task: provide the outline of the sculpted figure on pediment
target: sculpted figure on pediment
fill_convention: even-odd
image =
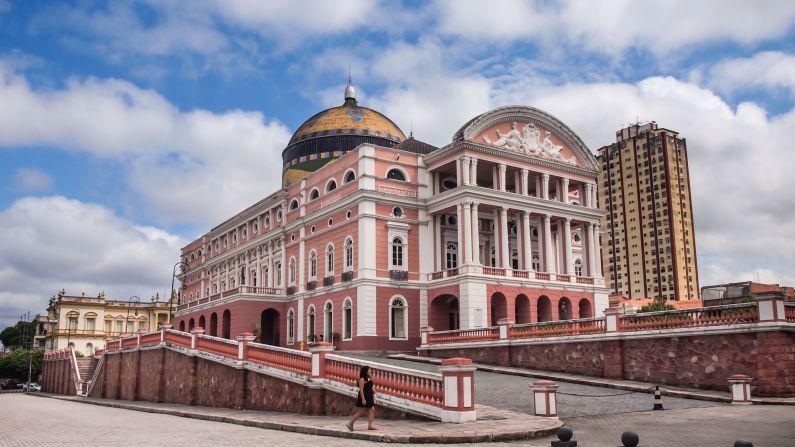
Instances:
[[[572,164],[576,164],[576,157],[566,158],[562,156],[561,151],[563,146],[559,145],[555,145],[551,140],[551,131],[545,131],[546,134],[541,146],[543,153],[550,158],[562,161],[566,163]]]
[[[482,137],[486,143],[499,147],[507,147],[515,150],[523,148],[522,134],[517,129],[518,125],[513,121],[511,130],[504,134],[500,133],[500,129],[496,130],[498,138],[498,140],[492,142],[487,134]]]
[[[523,127],[524,144],[524,148],[528,154],[539,154],[541,151],[540,134],[540,130],[536,127],[534,123],[530,122]]]

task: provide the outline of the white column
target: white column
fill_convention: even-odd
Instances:
[[[465,263],[464,260],[464,239],[465,239],[463,226],[462,224],[463,220],[462,211],[462,205],[460,202],[457,206],[457,241],[458,243],[457,248],[458,264],[459,266]]]
[[[510,254],[509,249],[507,208],[504,207],[500,209],[500,231],[502,262],[502,267],[507,269],[510,268]]]
[[[536,197],[542,197],[541,178],[539,175],[534,175]]]
[[[286,249],[285,245],[286,243],[286,237],[282,235],[281,240],[280,246],[281,250],[281,256],[280,275],[282,279],[282,285],[286,288],[289,284],[289,279],[287,276],[287,272]],[[283,216],[286,216],[286,213],[283,212]]]
[[[514,192],[518,194],[521,194],[520,181],[520,174],[518,170],[514,170]]]
[[[568,204],[569,202],[569,179],[567,178],[563,178],[562,181],[561,202]]]
[[[477,165],[478,159],[471,156],[470,161],[471,171],[469,181],[470,179],[470,185],[475,186],[477,186]]]
[[[471,161],[469,157],[463,156],[465,157],[461,157],[461,169],[463,181],[463,185],[470,185],[470,170],[471,170],[469,161]]]
[[[434,243],[436,259],[436,271],[444,270],[443,261],[443,255],[444,249],[443,240],[443,236],[441,232],[441,220],[442,216],[438,214],[433,215],[434,221],[434,229],[435,227],[434,236]]]
[[[529,174],[528,170],[526,169],[522,169],[521,172],[521,186],[520,193],[526,196],[529,194],[528,174]]]
[[[493,229],[492,244],[494,248],[495,254],[495,266],[499,267],[500,263],[501,255],[500,256],[501,247],[498,243],[499,239],[500,226],[499,213],[496,207],[493,211],[493,221],[494,225]],[[489,259],[487,263],[491,267],[491,253],[489,253]]]
[[[543,218],[544,224],[544,255],[546,271],[552,273],[556,273],[553,261],[553,252],[551,232],[551,215],[545,214]]]
[[[472,217],[472,234],[473,260],[476,265],[481,265],[480,249],[479,228],[479,210],[478,212],[479,202],[473,202],[471,207]]]
[[[463,230],[464,252],[464,264],[467,265],[471,264],[473,259],[472,252],[472,235],[471,212],[471,202],[464,202],[462,207],[463,219]]]
[[[457,186],[461,186],[463,185],[462,180],[462,172],[461,174],[462,166],[461,159],[459,158],[455,160],[456,168],[456,184]]]
[[[549,198],[549,174],[544,173],[541,177],[542,196],[541,197],[548,200]]]
[[[492,182],[494,190],[499,190],[499,179],[498,170],[496,165],[492,166]]]
[[[572,247],[571,240],[571,222],[569,218],[564,218],[564,250],[565,268],[564,270],[567,275],[572,275],[573,273]],[[565,188],[564,193],[565,195]]]
[[[525,210],[522,214],[522,227],[523,239],[524,266],[523,266],[525,270],[532,270],[532,237],[530,231],[530,213]]]
[[[594,224],[594,244],[596,248],[595,253],[596,251],[596,268],[597,276],[602,277],[603,273],[601,269],[601,260],[602,256],[601,249],[601,245],[599,242],[599,224],[598,222]]]
[[[586,225],[586,230],[584,233],[586,237],[587,244],[583,244],[587,248],[588,270],[588,276],[593,277],[595,276],[596,262],[595,255],[596,257],[596,252],[594,243],[593,230],[593,223],[589,222]]]
[[[506,191],[506,174],[507,166],[503,164],[499,164],[498,166],[499,180],[499,190],[502,191]]]

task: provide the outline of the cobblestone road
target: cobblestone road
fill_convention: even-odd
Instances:
[[[635,412],[652,410],[653,404],[653,395],[563,382],[559,382],[559,396],[558,405],[560,418],[570,417]],[[534,412],[530,386],[535,379],[523,377],[477,371],[475,375],[475,395],[476,403],[502,409],[531,414]],[[714,407],[724,407],[728,404],[671,397],[663,397],[664,409],[676,409]],[[354,355],[357,357],[381,363],[428,371],[438,372],[438,366],[434,365],[367,355]]]

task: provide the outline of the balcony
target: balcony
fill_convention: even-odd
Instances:
[[[393,281],[408,281],[408,271],[398,270],[390,270],[390,279]]]
[[[268,296],[284,296],[284,290],[282,289],[266,287],[244,286],[240,286],[229,290],[206,297],[200,298],[177,306],[177,310],[180,311],[200,305],[210,303],[214,301],[239,295]]]
[[[306,290],[311,291],[315,290],[317,287],[317,281],[313,280],[306,283]]]
[[[323,286],[326,287],[334,285],[335,281],[335,277],[332,275],[330,276],[328,276],[324,277],[323,282]]]
[[[548,272],[542,272],[500,268],[475,265],[470,265],[457,268],[434,272],[427,275],[427,281],[434,281],[452,277],[461,274],[473,274],[496,277],[524,279],[570,283],[574,283],[584,285],[597,285],[601,286],[605,284],[601,278],[585,277],[562,274],[552,274]],[[393,280],[397,280],[392,275],[392,271],[390,271],[390,276]]]
[[[297,287],[293,286],[291,286],[286,289],[286,294],[287,296],[291,296],[295,294],[297,291]]]
[[[346,271],[341,274],[341,281],[344,282],[348,282],[352,281],[354,276],[354,272],[352,271]]]

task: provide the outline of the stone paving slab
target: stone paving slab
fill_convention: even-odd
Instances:
[[[536,370],[525,368],[500,366],[477,363],[473,363],[479,371],[549,380],[629,391],[653,394],[653,385],[645,382],[602,378],[565,373]],[[661,395],[665,396],[696,400],[728,403],[732,401],[730,391],[723,392],[719,391],[698,389],[668,385],[660,385]],[[386,357],[391,359],[416,362],[422,364],[441,365],[441,359],[405,354],[393,354]],[[795,405],[795,398],[752,397],[752,402],[756,404],[775,405]]]
[[[348,417],[310,416],[284,413],[251,411],[178,405],[174,404],[90,398],[56,395],[45,393],[35,393],[37,396],[87,404],[152,413],[165,414],[189,418],[315,435],[364,440],[385,443],[434,443],[438,444],[492,442],[522,440],[552,435],[563,424],[558,418],[543,418],[486,406],[476,405],[479,421],[458,424],[411,420],[381,420],[376,417],[377,431],[366,431],[366,420],[357,421],[357,431],[351,432],[345,427]]]

